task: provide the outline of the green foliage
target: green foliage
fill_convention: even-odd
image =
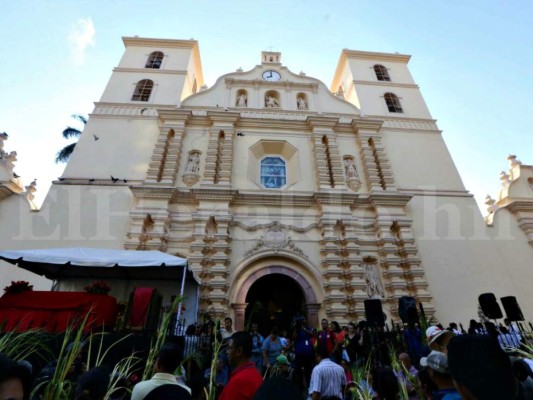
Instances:
[[[216,372],[216,365],[218,358],[220,352],[222,347],[222,342],[219,342],[218,337],[218,332],[220,328],[220,322],[221,321],[217,320],[215,326],[214,332],[213,355],[211,365],[209,381],[208,385],[208,389],[204,388],[205,396],[206,400],[215,400],[216,394],[216,386],[215,382]]]
[[[348,389],[351,393],[351,400],[373,400],[372,392],[369,384],[370,380],[372,360],[372,350],[369,355],[365,364],[361,367],[356,367],[352,369],[352,375],[354,380],[355,386]]]
[[[16,326],[13,330],[3,333],[0,337],[0,352],[12,359],[16,361],[24,360],[36,355],[44,359],[51,357],[51,351],[48,343],[51,335],[40,329],[30,329],[23,332],[17,332],[19,326]]]
[[[82,130],[68,126],[62,133],[62,134],[65,139],[75,138],[79,138],[81,136],[83,128],[85,127],[88,121],[86,117],[81,115],[75,114],[71,117],[78,120],[83,124]],[[58,163],[64,163],[68,162],[74,150],[76,143],[71,143],[59,151],[56,155],[55,162]]]
[[[161,348],[166,340],[168,329],[173,317],[173,310],[177,309],[178,305],[182,303],[184,299],[182,296],[176,296],[173,302],[169,308],[164,314],[160,324],[158,328],[155,342],[156,343],[152,342],[146,362],[142,378],[143,381],[149,379],[153,376],[155,369],[155,363],[158,354]]]
[[[31,395],[32,398],[37,392],[42,393],[42,400],[65,400],[73,398],[75,382],[68,379],[68,374],[73,368],[76,359],[85,346],[87,353],[86,366],[88,369],[102,364],[109,351],[126,339],[129,335],[119,339],[103,350],[103,340],[106,333],[104,332],[94,334],[91,332],[85,336],[84,331],[91,311],[89,311],[81,323],[77,324],[77,320],[69,325],[65,331],[54,374],[50,379],[40,383],[34,390]],[[133,354],[121,360],[115,366],[111,378],[107,393],[104,400],[108,400],[113,393],[123,388],[128,389],[119,385],[123,377],[128,379],[137,367],[141,360]],[[94,363],[91,362],[91,358],[92,350],[94,345],[98,346],[98,350]],[[99,337],[99,343],[95,343]]]
[[[81,351],[85,343],[83,331],[84,331],[90,311],[77,327],[73,324],[69,325],[65,332],[61,348],[54,373],[51,379],[43,382],[35,388],[32,393],[31,398],[38,391],[43,393],[43,400],[67,400],[71,398],[73,394],[74,386],[73,382],[67,379],[67,375],[73,366],[76,358]]]
[[[104,396],[104,400],[109,400],[112,395],[116,392],[125,388],[128,392],[132,391],[128,388],[121,385],[121,380],[125,379],[127,381],[130,377],[135,371],[142,360],[133,354],[119,361],[115,366],[112,372],[110,381],[106,395]]]

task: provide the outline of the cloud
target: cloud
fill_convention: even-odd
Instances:
[[[85,59],[85,52],[89,46],[95,46],[95,42],[94,38],[95,34],[95,29],[91,18],[89,17],[85,19],[80,18],[76,23],[72,25],[67,37],[68,41],[71,58],[75,65],[80,65],[84,63]]]

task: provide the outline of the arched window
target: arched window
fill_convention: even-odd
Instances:
[[[398,98],[395,94],[391,93],[385,93],[384,98],[386,102],[389,112],[402,113],[403,111],[402,107]]]
[[[148,60],[145,67],[146,68],[160,69],[163,59],[164,55],[163,52],[157,51],[156,52],[152,52],[149,56]]]
[[[148,101],[152,90],[153,88],[153,81],[148,79],[145,79],[138,82],[135,89],[131,100],[134,101]]]
[[[274,188],[280,188],[285,186],[287,174],[285,161],[282,158],[269,156],[262,159],[261,162],[261,183],[264,187],[269,189]]]
[[[373,67],[376,74],[377,79],[380,81],[389,81],[391,80],[387,70],[383,65],[380,65],[378,64]]]

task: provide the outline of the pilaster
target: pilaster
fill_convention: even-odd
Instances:
[[[357,131],[357,142],[369,192],[393,191],[397,190],[395,184],[391,166],[382,142],[382,137],[379,131],[381,127],[382,121],[366,120],[354,120],[352,124],[353,128]]]
[[[183,142],[185,135],[185,127],[190,115],[189,113],[176,113],[170,114],[167,112],[161,112],[161,118],[166,119],[160,126],[160,133],[155,145],[145,181],[148,184],[155,185],[175,186],[177,173],[180,164]]]
[[[337,320],[341,322],[345,322],[348,311],[348,307],[346,303],[346,298],[344,276],[344,272],[341,266],[342,264],[341,249],[339,237],[335,231],[337,220],[333,217],[324,215],[321,219],[322,230],[321,251],[322,260],[321,263],[324,282],[324,286],[326,293],[324,303],[328,317]]]

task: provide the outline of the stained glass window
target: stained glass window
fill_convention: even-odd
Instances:
[[[286,183],[286,165],[284,160],[278,157],[265,157],[261,162],[261,184],[266,188],[279,188],[283,187]]]

